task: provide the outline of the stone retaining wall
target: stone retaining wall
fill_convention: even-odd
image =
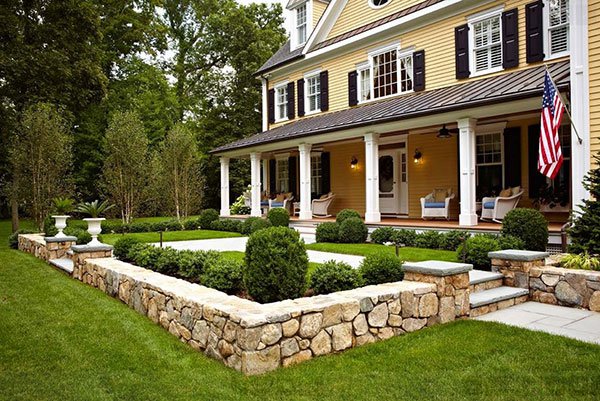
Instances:
[[[67,237],[59,240],[55,238],[45,238],[43,234],[20,234],[18,237],[18,249],[25,252],[32,254],[37,257],[46,261],[56,259],[65,258],[69,250],[76,242],[76,237]]]

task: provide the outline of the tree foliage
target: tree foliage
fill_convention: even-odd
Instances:
[[[582,253],[586,252],[595,255],[600,254],[600,154],[594,155],[595,167],[586,176],[583,183],[586,190],[590,192],[591,198],[586,200],[581,200],[580,210],[573,215],[573,225],[569,232],[572,242],[569,249],[570,252],[578,253]]]

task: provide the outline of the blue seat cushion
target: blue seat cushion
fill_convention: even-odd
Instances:
[[[494,201],[488,201],[490,202],[485,202],[483,205],[484,208],[487,209],[494,209],[495,203]]]
[[[268,206],[269,204],[269,202],[267,201],[261,201],[260,204],[262,206]]]
[[[271,207],[283,207],[283,202],[271,202]]]
[[[424,207],[427,208],[445,208],[445,202],[426,202]]]

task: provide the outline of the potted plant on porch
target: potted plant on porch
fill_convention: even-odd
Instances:
[[[548,213],[552,212],[559,213],[561,212],[566,213],[570,212],[569,191],[563,185],[557,186],[553,186],[546,184],[542,184],[538,191],[538,197],[534,201],[534,205],[542,212]]]
[[[92,202],[84,202],[78,205],[77,211],[89,215],[89,218],[82,219],[88,223],[88,233],[91,235],[92,239],[87,245],[92,246],[101,245],[100,241],[97,238],[101,231],[101,223],[106,219],[99,216],[114,207],[114,205],[108,203],[108,201],[99,202],[99,199]]]
[[[55,221],[55,226],[58,231],[55,237],[58,238],[62,238],[66,237],[63,231],[66,228],[67,224],[66,222],[69,217],[68,213],[72,212],[74,208],[74,202],[71,198],[67,198],[58,197],[53,199],[53,208],[55,214],[51,216]]]

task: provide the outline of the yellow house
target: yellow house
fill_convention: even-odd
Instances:
[[[293,197],[300,220],[313,218],[312,200],[329,193],[336,194],[328,214],[349,207],[364,214],[366,223],[379,223],[382,218],[415,219],[440,217],[458,221],[459,226],[476,226],[483,216],[500,221],[502,214],[495,197],[511,198],[513,205],[540,207],[552,221],[565,221],[569,210],[589,195],[580,183],[589,170],[592,153],[599,151],[600,113],[600,0],[290,0],[285,11],[290,40],[256,72],[263,85],[263,132],[212,150],[221,158],[221,215],[229,216],[229,159],[251,158],[251,215],[261,215],[261,200],[283,193]],[[546,70],[550,74],[573,116],[564,118],[560,136],[565,161],[557,177],[551,181],[537,171],[541,105]]]

